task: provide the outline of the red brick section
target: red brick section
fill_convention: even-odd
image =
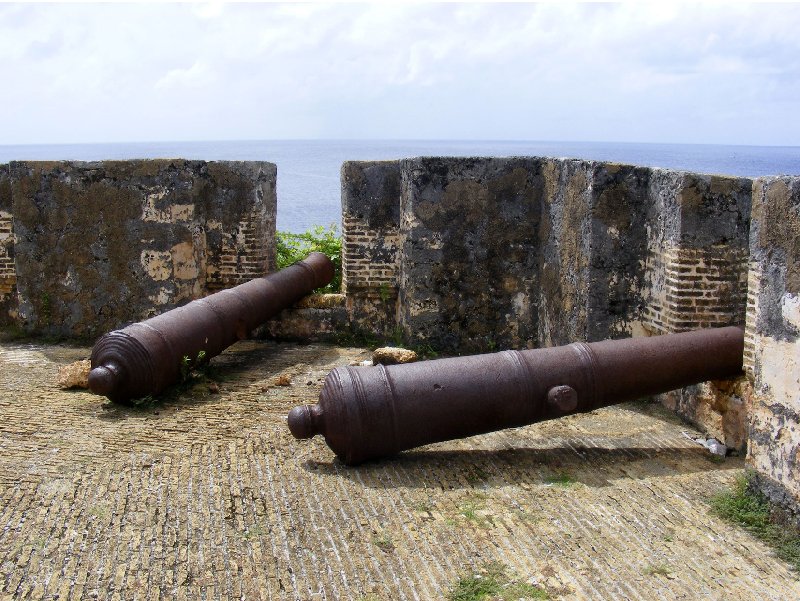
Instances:
[[[371,229],[365,220],[345,215],[342,223],[343,245],[342,259],[343,267],[343,290],[347,296],[348,313],[355,324],[363,323],[367,329],[382,330],[381,325],[376,326],[375,318],[380,318],[378,322],[389,329],[394,322],[394,309],[399,287],[399,228],[389,227],[378,229]]]
[[[0,299],[14,290],[16,282],[16,274],[14,262],[11,256],[12,230],[12,220],[11,215],[0,211]]]
[[[239,285],[255,278],[264,276],[269,271],[269,251],[265,242],[266,236],[259,222],[259,211],[254,211],[246,221],[240,222],[237,229],[234,233],[225,235],[219,263],[219,270],[209,274],[206,283],[208,289],[214,291]]]
[[[747,251],[720,245],[704,249],[670,249],[654,260],[653,271],[663,270],[663,289],[660,294],[656,294],[645,311],[646,322],[654,333],[680,332],[701,328],[745,323],[745,300],[747,296]]]

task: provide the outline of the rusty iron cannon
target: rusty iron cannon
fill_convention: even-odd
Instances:
[[[316,289],[329,283],[334,277],[334,265],[325,254],[314,252],[303,260],[277,272],[213,294],[149,319],[106,334],[97,341],[92,351],[89,384],[91,391],[119,403],[126,403],[134,399],[157,394],[181,378],[182,370],[200,360],[207,360],[217,355],[236,341],[244,338],[255,328]]]
[[[350,465],[387,456],[422,445],[543,421],[657,394],[704,381],[740,376],[743,362],[743,331],[735,326],[642,338],[573,344],[554,348],[513,351],[388,366],[335,368],[327,377],[317,405],[292,408],[287,423],[293,435],[301,440],[321,433],[329,446],[342,461]]]

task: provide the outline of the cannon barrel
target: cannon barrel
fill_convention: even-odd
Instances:
[[[353,465],[422,445],[538,422],[628,401],[709,380],[740,376],[743,362],[743,331],[735,326],[642,338],[573,344],[554,348],[503,352],[398,365],[367,367],[339,367],[327,376],[317,405],[295,407],[288,415],[288,425],[295,438],[309,438],[321,433],[330,447],[343,462]]]
[[[152,318],[103,335],[96,343],[92,351],[89,384],[91,391],[120,403],[159,393],[180,379],[183,371],[201,360],[207,360],[221,352],[236,341],[244,338],[255,328],[316,289],[329,283],[334,277],[334,265],[325,254],[314,252],[303,260],[277,272],[210,295]]]

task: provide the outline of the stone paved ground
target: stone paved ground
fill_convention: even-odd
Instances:
[[[0,343],[0,599],[442,599],[461,574],[473,573],[489,561],[500,561],[521,580],[538,583],[554,599],[798,599],[800,586],[794,575],[760,543],[709,514],[707,500],[744,469],[741,459],[715,460],[680,434],[687,429],[659,407],[645,404],[627,405],[544,424],[428,447],[391,460],[351,469],[339,464],[321,441],[296,443],[285,428],[285,414],[296,403],[314,401],[327,370],[367,355],[359,349],[249,342],[240,344],[214,361],[219,394],[202,384],[164,405],[139,411],[116,407],[84,392],[60,392],[54,384],[58,365],[88,356],[88,349]],[[272,385],[279,374],[291,375],[291,387]]]

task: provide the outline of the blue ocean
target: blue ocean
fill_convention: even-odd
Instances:
[[[800,146],[785,147],[583,142],[465,141],[363,141],[296,140],[280,141],[161,142],[100,144],[0,146],[0,163],[16,160],[94,160],[148,158],[179,158],[213,160],[266,160],[277,164],[278,230],[301,232],[314,225],[340,224],[340,167],[345,160],[386,160],[419,156],[538,156],[582,158],[709,173],[754,177],[765,175],[800,175]]]

